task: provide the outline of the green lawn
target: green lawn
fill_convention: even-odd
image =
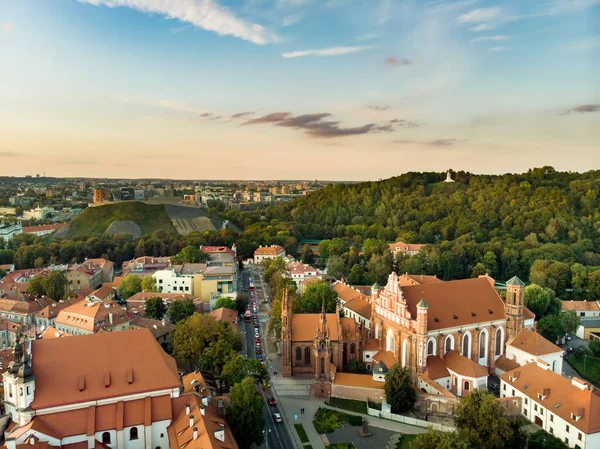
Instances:
[[[320,434],[330,433],[341,427],[346,423],[348,423],[353,426],[358,426],[362,425],[362,417],[358,416],[350,415],[337,411],[326,409],[319,409],[314,418],[313,421],[316,431]]]
[[[351,411],[356,413],[367,414],[367,407],[365,402],[361,401],[346,399],[334,398],[329,399],[329,405],[332,407],[339,408]]]
[[[294,424],[295,429],[299,436],[300,440],[302,443],[306,443],[309,442],[309,439],[304,428],[302,424]]]
[[[587,358],[585,361],[585,372],[584,369],[584,357],[580,356],[580,357],[571,356],[567,358],[568,363],[583,377],[588,380],[597,387],[600,387],[600,359],[589,356]]]
[[[418,435],[414,435],[406,434],[407,435],[402,435],[399,441],[396,446],[397,449],[410,449],[410,446],[412,442],[417,436]]]
[[[349,442],[350,443],[340,443],[329,445],[326,446],[326,449],[355,449],[355,447],[353,443]]]

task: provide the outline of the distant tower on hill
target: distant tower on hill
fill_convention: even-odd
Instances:
[[[447,173],[447,176],[445,180],[444,181],[444,182],[449,183],[454,183],[455,181],[451,178],[451,174],[449,170]]]

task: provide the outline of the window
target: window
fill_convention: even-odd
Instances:
[[[528,398],[525,398],[524,401],[525,405],[528,405]]]
[[[485,358],[486,356],[487,350],[487,332],[481,332],[479,339],[479,358]]]
[[[549,433],[551,434],[555,433],[553,431],[553,429],[551,426],[549,429]]]
[[[353,355],[355,354],[355,345],[353,342],[350,346],[350,354]]]
[[[427,356],[434,355],[434,341],[432,340],[430,340],[427,345]]]
[[[570,426],[568,425],[567,424],[565,428],[566,432],[569,432],[570,430]]]
[[[566,436],[565,438],[565,444],[568,445],[569,445],[569,440]]]
[[[453,349],[454,343],[453,338],[452,336],[448,336],[445,341],[444,352],[445,353]]]
[[[301,360],[302,358],[302,353],[301,348],[296,348],[296,360]]]
[[[553,416],[551,413],[550,417],[550,421],[553,422]]]
[[[467,333],[463,336],[462,343],[462,355],[465,357],[470,358],[470,335],[471,334]]]
[[[582,439],[582,434],[580,433],[578,433],[578,440],[581,441]]]
[[[537,411],[537,404],[534,404],[534,411]]]
[[[19,396],[23,396],[23,389],[21,386],[19,389]]]
[[[103,432],[102,435],[102,443],[107,445],[111,444],[111,436],[109,432]]]
[[[512,393],[513,398],[515,395],[515,391],[513,388]]]
[[[504,342],[503,341],[503,335],[502,328],[498,328],[496,332],[495,339],[495,355],[502,355],[502,352],[503,348],[502,347]]]
[[[506,384],[503,384],[503,391],[506,391]]]
[[[26,393],[27,395],[31,394],[31,388],[32,387],[28,386],[26,388]]]
[[[138,431],[137,427],[132,427],[130,430],[130,440],[137,440],[138,438]]]
[[[304,364],[309,365],[310,363],[310,348],[306,347],[304,350]]]
[[[467,381],[465,381],[464,384],[464,391],[469,391],[470,387],[470,383]]]

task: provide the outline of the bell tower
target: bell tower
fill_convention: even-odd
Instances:
[[[291,300],[286,286],[283,293],[281,309],[281,336],[282,368],[282,375],[285,377],[292,377],[292,371],[292,313]]]
[[[330,364],[332,356],[332,349],[330,335],[330,330],[327,321],[325,310],[325,303],[323,300],[321,316],[319,322],[319,327],[315,334],[313,345],[313,354],[315,362],[315,379],[320,380],[330,380]]]
[[[21,344],[18,337],[13,350],[14,359],[9,365],[8,370],[3,374],[4,392],[4,397],[6,414],[11,416],[12,420],[20,426],[27,424],[33,419],[34,412],[29,406],[33,402],[35,393],[35,377],[31,365],[31,359],[29,355],[25,353],[22,342]],[[31,354],[31,349],[28,353]]]
[[[524,320],[523,316],[524,306],[524,301],[525,283],[515,276],[506,282],[506,291],[505,314],[507,318],[507,336],[508,340],[515,338],[524,326]]]
[[[427,317],[428,305],[423,298],[417,305],[417,322],[416,345],[416,351],[417,355],[416,362],[416,369],[418,374],[423,374],[426,368],[426,348],[427,326]]]

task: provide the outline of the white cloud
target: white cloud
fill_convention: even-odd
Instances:
[[[462,23],[478,23],[485,22],[489,20],[493,19],[499,16],[501,12],[501,8],[493,7],[491,8],[484,8],[476,9],[468,13],[463,14],[459,16],[458,20]]]
[[[511,39],[511,37],[510,36],[502,35],[495,35],[491,36],[482,36],[471,40],[472,43],[490,41],[503,41]]]
[[[484,23],[482,23],[472,28],[469,29],[474,32],[479,32],[488,31],[493,29],[493,27],[488,24]]]
[[[352,47],[333,47],[321,49],[286,52],[281,55],[285,58],[295,58],[307,56],[337,56],[365,51],[374,48],[373,46],[356,46]]]
[[[298,22],[304,18],[304,13],[300,12],[297,12],[283,17],[282,22],[282,26],[286,27]]]
[[[443,13],[455,11],[472,5],[478,2],[480,0],[465,0],[451,3],[447,3],[439,2],[427,8],[425,12],[432,14]]]
[[[177,19],[208,31],[214,32],[220,35],[230,35],[261,45],[276,41],[277,37],[271,32],[260,25],[251,23],[237,16],[230,10],[218,4],[216,0],[77,0],[80,2],[98,6],[102,5],[110,7],[125,7],[148,13],[154,13],[161,14],[171,19]]]
[[[489,48],[489,51],[494,52],[501,52],[509,50],[509,48],[504,46],[496,46]]]

